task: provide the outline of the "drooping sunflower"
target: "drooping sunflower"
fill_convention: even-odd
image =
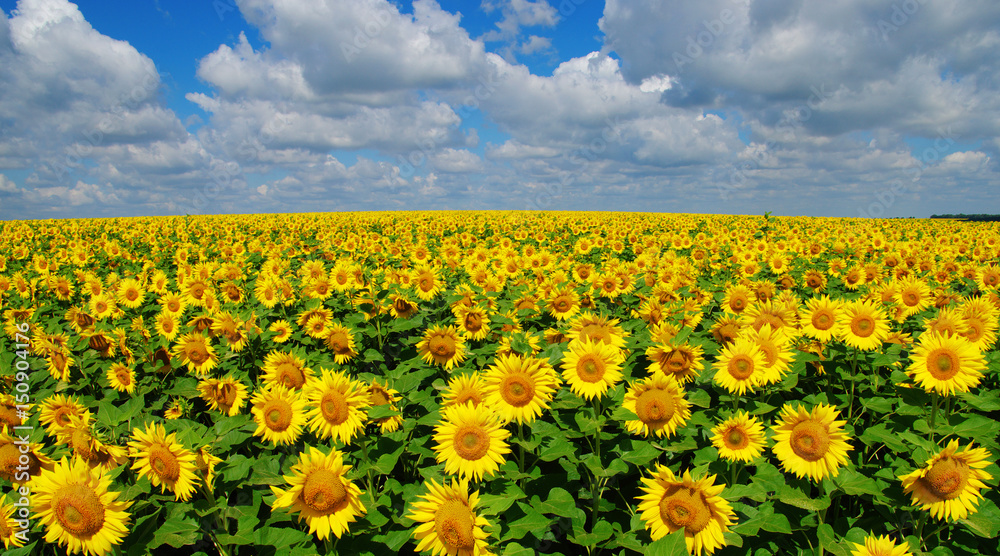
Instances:
[[[119,493],[108,490],[112,481],[103,470],[90,468],[82,459],[75,458],[71,461],[64,457],[54,467],[52,471],[44,471],[32,484],[31,508],[46,528],[45,542],[63,545],[70,554],[104,555],[111,552],[114,545],[119,545],[128,534],[129,513],[125,511],[132,503],[118,499]]]
[[[306,414],[309,430],[315,432],[320,440],[336,436],[346,446],[356,435],[363,430],[367,415],[366,410],[370,403],[368,393],[364,384],[350,378],[346,373],[323,369],[321,378],[314,381],[306,392],[307,404],[312,407]]]
[[[423,360],[429,364],[433,363],[442,366],[448,371],[466,359],[466,351],[464,341],[453,326],[441,326],[437,325],[429,328],[425,333],[422,340],[417,344],[417,348]]]
[[[198,479],[196,473],[195,454],[176,441],[176,433],[167,434],[162,424],[149,423],[144,431],[138,427],[132,430],[133,440],[128,443],[131,457],[135,459],[130,469],[138,471],[140,475],[148,478],[154,487],[159,486],[162,492],[172,491],[177,501],[187,501],[196,490]]]
[[[434,437],[437,462],[445,462],[445,472],[452,475],[459,475],[463,480],[471,476],[477,480],[493,475],[505,460],[504,456],[511,450],[505,441],[510,433],[502,427],[496,414],[484,406],[456,405],[443,409],[443,421],[436,426]]]
[[[598,341],[597,342],[574,340],[569,343],[569,352],[565,355],[561,366],[563,378],[573,393],[589,400],[602,397],[616,384],[622,379],[621,363],[623,359],[619,349],[610,344]]]
[[[214,485],[215,467],[222,462],[222,459],[212,454],[210,446],[202,446],[196,452],[195,464],[204,483],[209,492],[214,492]]]
[[[477,514],[476,509],[479,502],[479,491],[469,494],[469,484],[467,480],[458,481],[453,479],[450,484],[439,485],[432,479],[425,483],[427,493],[419,496],[422,500],[413,503],[408,518],[419,524],[411,533],[417,544],[417,552],[429,551],[436,556],[446,555],[453,556],[486,556],[490,554],[486,541],[488,533],[482,529],[490,525],[484,517]]]
[[[483,376],[484,404],[496,411],[503,423],[514,421],[520,424],[533,422],[547,408],[559,386],[559,378],[548,362],[537,358],[514,355],[498,355]]]
[[[781,410],[779,423],[772,427],[775,443],[772,450],[781,462],[783,468],[800,478],[807,477],[815,481],[820,481],[826,477],[836,477],[839,473],[839,468],[848,462],[847,452],[853,449],[843,428],[846,421],[836,421],[839,413],[833,406],[821,404],[814,407],[811,412],[807,412],[804,407],[785,405]]]
[[[957,392],[968,392],[970,388],[977,386],[986,367],[986,360],[981,352],[963,336],[945,336],[926,331],[920,338],[911,356],[912,362],[907,371],[917,384],[929,392],[933,390],[942,395],[951,395]]]
[[[878,536],[871,534],[864,539],[864,543],[853,543],[852,556],[912,556],[907,541],[904,540],[902,544],[897,545],[895,541],[887,535]]]
[[[324,339],[325,346],[332,351],[334,355],[334,359],[337,364],[343,364],[357,356],[354,332],[350,328],[337,323],[335,323],[329,327],[328,332]]]
[[[120,392],[125,392],[131,395],[136,389],[134,370],[130,367],[120,363],[115,363],[110,366],[106,372],[106,377],[112,388]]]
[[[257,425],[254,435],[276,444],[292,444],[299,438],[306,423],[305,410],[305,400],[297,391],[289,389],[279,383],[257,391],[251,399],[252,406],[251,412]]]
[[[312,369],[306,366],[305,360],[292,353],[273,349],[265,358],[262,370],[261,380],[268,386],[281,385],[289,389],[300,391],[314,379],[315,375]]]
[[[929,512],[932,517],[941,520],[955,520],[962,519],[977,511],[976,505],[982,497],[980,490],[987,487],[982,481],[993,478],[982,469],[991,464],[987,459],[991,455],[985,448],[972,448],[970,444],[960,453],[958,439],[953,439],[938,453],[928,459],[924,467],[913,472],[899,477],[906,493],[911,494],[911,504]]]
[[[229,416],[234,416],[239,414],[247,398],[248,392],[247,388],[242,382],[231,376],[227,376],[220,379],[211,378],[200,381],[198,387],[202,399],[209,404],[211,410],[218,411]]]
[[[726,485],[714,484],[716,475],[693,479],[687,469],[679,479],[668,467],[658,464],[649,477],[642,478],[644,495],[637,497],[640,516],[654,541],[683,528],[688,552],[695,555],[709,554],[726,545],[723,535],[735,519],[735,513],[727,501],[720,496]]]
[[[719,450],[720,457],[729,461],[741,461],[745,463],[749,463],[761,454],[766,444],[764,426],[754,417],[749,416],[744,410],[717,425],[712,430],[713,435],[711,439],[712,444]]]
[[[217,365],[219,359],[208,338],[199,332],[191,332],[179,338],[171,352],[174,357],[180,357],[189,370],[199,376],[204,376]]]
[[[765,376],[765,356],[756,343],[748,337],[741,336],[732,343],[722,349],[716,360],[713,380],[732,394],[742,395],[751,390],[763,384]]]
[[[478,405],[482,404],[485,399],[485,383],[480,372],[473,372],[475,373],[464,374],[453,376],[449,381],[446,389],[442,394],[442,406],[445,407],[453,405],[463,405],[467,404]]]
[[[636,382],[626,391],[623,402],[623,406],[637,415],[638,419],[626,421],[626,427],[631,433],[646,436],[654,435],[668,438],[674,434],[677,428],[685,423],[690,417],[690,409],[679,382],[671,375],[656,373],[647,378]]]
[[[382,385],[377,380],[373,380],[367,389],[370,406],[389,405],[390,409],[397,410],[396,404],[399,400],[399,393],[395,390]],[[388,417],[374,419],[373,423],[379,426],[382,433],[390,433],[395,431],[401,426],[403,419],[401,415],[395,415]]]
[[[309,445],[306,452],[301,452],[297,463],[291,467],[291,475],[284,476],[288,488],[270,487],[276,498],[272,508],[288,508],[292,512],[297,512],[299,521],[305,521],[309,526],[309,533],[317,535],[320,540],[326,540],[332,534],[339,538],[349,530],[349,525],[357,521],[357,517],[366,514],[366,509],[361,500],[362,490],[345,475],[352,467],[344,464],[342,453],[332,449],[329,454]]]
[[[838,319],[835,331],[836,337],[842,340],[848,345],[863,351],[871,351],[880,347],[889,334],[888,320],[884,310],[872,301],[858,300],[844,304]]]
[[[27,482],[30,478],[38,476],[44,468],[51,470],[54,462],[43,453],[41,444],[32,442],[25,444],[20,440],[5,433],[0,433],[0,478],[10,482],[16,485]]]

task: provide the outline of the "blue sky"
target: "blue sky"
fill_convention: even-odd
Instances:
[[[0,219],[225,213],[432,209],[606,210],[869,217],[920,216],[948,212],[1000,212],[1000,61],[1000,4],[988,0],[942,3],[878,0],[814,1],[516,0],[388,2],[384,0],[211,0],[179,3],[42,0],[0,1]]]

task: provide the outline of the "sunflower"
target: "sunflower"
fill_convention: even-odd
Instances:
[[[297,440],[306,424],[305,409],[305,399],[295,390],[291,390],[279,383],[257,391],[251,399],[252,405],[251,412],[257,425],[254,435],[276,444],[292,444]]]
[[[724,312],[740,315],[752,304],[753,292],[749,287],[739,284],[727,287],[721,305]]]
[[[763,425],[755,418],[742,411],[719,424],[713,428],[711,442],[719,451],[720,457],[729,461],[741,461],[745,463],[749,463],[763,452],[766,443]]]
[[[900,281],[895,290],[894,298],[898,305],[902,310],[902,319],[917,313],[930,306],[932,299],[930,287],[921,278],[911,277]]]
[[[49,436],[55,436],[62,430],[71,425],[71,417],[83,418],[90,415],[90,411],[81,403],[79,398],[61,394],[53,394],[44,399],[40,404],[39,422],[44,425]]]
[[[370,406],[376,406],[388,404],[391,410],[396,411],[397,409],[396,404],[399,400],[399,393],[395,390],[382,385],[375,379],[367,388]],[[402,415],[394,415],[389,417],[374,419],[373,422],[380,427],[381,433],[391,433],[398,429],[403,421]]]
[[[299,521],[306,521],[309,526],[309,533],[317,535],[320,540],[327,540],[332,532],[338,539],[349,530],[349,525],[357,521],[357,517],[367,512],[360,498],[362,492],[356,484],[345,476],[352,466],[344,465],[342,453],[332,449],[329,454],[309,445],[306,452],[300,452],[298,461],[291,469],[291,474],[283,476],[288,488],[270,487],[276,498],[272,505],[273,508],[288,508],[292,512],[297,512]]]
[[[728,502],[719,496],[724,490],[724,485],[714,485],[715,475],[693,480],[688,469],[679,479],[668,467],[658,464],[650,477],[642,479],[644,495],[637,497],[640,516],[654,541],[683,528],[688,553],[698,555],[705,553],[710,554],[726,544],[723,536],[735,519],[735,514]]]
[[[479,502],[479,491],[469,494],[469,484],[467,480],[458,481],[453,479],[451,484],[438,485],[432,478],[425,485],[428,492],[419,496],[422,500],[413,503],[410,513],[406,517],[419,524],[412,532],[412,536],[417,542],[417,552],[429,551],[436,556],[447,555],[456,556],[486,556],[490,554],[485,539],[489,536],[482,528],[490,526],[485,518],[477,514],[476,509]]]
[[[455,405],[461,405],[470,404],[478,406],[483,403],[486,396],[485,391],[485,382],[480,373],[463,374],[452,377],[449,381],[446,389],[442,395],[443,400],[441,405],[444,407]]]
[[[117,300],[119,304],[131,309],[135,309],[141,306],[145,297],[145,292],[140,282],[132,277],[119,282],[117,293]]]
[[[289,352],[274,350],[265,357],[261,379],[267,386],[280,385],[292,390],[299,391],[313,380],[315,375],[311,368],[307,367],[304,360]]]
[[[397,319],[407,319],[414,315],[419,309],[417,305],[401,294],[395,294],[391,296],[392,302],[390,309],[390,314]]]
[[[216,466],[224,460],[213,455],[209,446],[202,446],[196,453],[195,464],[203,480],[205,485],[209,492],[214,492],[213,484],[214,480]]]
[[[209,341],[201,332],[191,332],[180,337],[172,350],[172,355],[182,359],[182,363],[186,365],[189,371],[193,372],[198,376],[204,376],[217,365],[219,359]]]
[[[806,309],[802,314],[800,322],[803,333],[822,342],[828,342],[834,337],[835,327],[842,303],[832,300],[827,294],[821,297],[809,299],[806,303]]]
[[[979,350],[963,336],[943,336],[933,332],[924,332],[911,355],[912,364],[908,367],[908,374],[926,391],[935,391],[941,395],[951,395],[956,392],[968,392],[970,388],[978,385],[986,366],[985,358]]]
[[[887,535],[877,536],[871,534],[864,539],[864,543],[852,543],[853,547],[852,556],[912,556],[907,541],[904,540],[902,545],[896,545],[895,541]]]
[[[646,436],[654,435],[668,438],[674,434],[678,426],[683,425],[690,417],[690,410],[682,388],[676,379],[671,375],[657,373],[633,384],[625,394],[623,404],[626,409],[635,413],[638,419],[626,421],[626,427],[631,433]]]
[[[99,321],[103,320],[114,313],[117,309],[115,303],[111,297],[105,294],[99,294],[91,297],[89,304],[90,313],[93,317],[95,319]]]
[[[334,322],[328,329],[328,332],[324,339],[324,344],[334,353],[334,359],[337,364],[343,364],[357,356],[354,333],[350,328]]]
[[[229,416],[234,416],[239,414],[247,398],[248,389],[243,383],[231,376],[227,376],[220,379],[210,378],[200,381],[198,385],[200,396],[209,405],[211,409]]]
[[[793,356],[791,339],[782,332],[772,329],[770,325],[764,325],[757,332],[749,328],[744,336],[753,341],[764,356],[764,364],[761,385],[776,384],[790,371],[790,363]]]
[[[579,311],[581,306],[580,296],[573,288],[566,286],[554,291],[546,303],[546,308],[551,315],[560,321],[569,319]]]
[[[0,497],[0,540],[4,542],[5,549],[10,550],[12,547],[17,548],[23,547],[27,539],[27,533],[14,517],[16,509],[14,505],[7,503],[5,498]]]
[[[165,292],[156,302],[162,307],[161,312],[169,313],[178,318],[182,316],[187,304],[184,297],[174,292]]]
[[[835,331],[836,337],[842,340],[850,346],[863,351],[871,351],[879,348],[888,336],[889,330],[888,321],[884,310],[871,301],[858,300],[844,304],[838,319]]]
[[[23,439],[17,439],[5,433],[0,433],[0,478],[11,482],[16,485],[27,482],[30,478],[38,476],[43,469],[52,470],[53,461],[42,452],[42,445],[37,443],[23,443]]]
[[[187,412],[188,407],[186,402],[180,398],[175,398],[164,412],[164,419],[173,420],[179,419],[184,416]]]
[[[485,309],[477,305],[472,306],[458,305],[453,310],[455,317],[455,323],[463,337],[468,340],[481,340],[485,338],[490,331],[489,323],[490,323],[489,317]]]
[[[626,335],[619,323],[619,319],[610,319],[585,311],[572,319],[569,323],[571,327],[566,335],[571,340],[601,342],[619,349],[624,348]]]
[[[31,504],[34,512],[46,527],[45,542],[63,545],[70,554],[81,552],[88,555],[102,555],[108,553],[128,535],[129,514],[125,511],[131,503],[117,499],[120,493],[108,490],[112,482],[105,472],[91,468],[82,460],[75,458],[71,461],[64,457],[54,467],[52,471],[45,471],[33,482]]]
[[[765,377],[765,369],[766,363],[764,354],[753,340],[742,335],[731,344],[723,348],[716,360],[715,366],[716,370],[713,380],[732,394],[742,395],[764,383]]]
[[[453,326],[433,326],[425,332],[422,340],[417,344],[417,348],[423,360],[429,364],[433,363],[443,366],[446,370],[450,370],[466,359],[466,353],[464,341]]]
[[[126,392],[131,395],[135,389],[135,377],[133,369],[121,363],[113,363],[107,370],[105,375],[111,387],[120,392]]]
[[[292,333],[292,329],[287,320],[282,319],[274,322],[268,327],[269,331],[275,334],[271,339],[276,343],[283,343],[289,339]]]
[[[771,449],[781,462],[783,468],[801,478],[805,476],[818,482],[828,476],[835,477],[839,474],[839,467],[848,462],[847,452],[854,448],[847,442],[848,436],[841,430],[846,421],[836,421],[839,413],[833,406],[822,404],[815,406],[810,413],[800,406],[792,407],[786,404],[782,409],[780,415],[781,422],[773,427],[775,444]]]
[[[159,486],[162,492],[172,491],[177,501],[187,501],[195,491],[198,479],[196,475],[195,454],[176,441],[176,433],[167,434],[163,425],[152,423],[147,425],[145,430],[138,428],[133,429],[133,440],[128,443],[130,454],[135,460],[132,464],[131,469],[138,471],[140,475],[148,478],[154,487]]]
[[[760,302],[751,306],[741,314],[740,319],[744,326],[758,331],[764,326],[768,325],[775,330],[779,330],[790,336],[795,334],[799,321],[796,309],[775,301],[769,300]]]
[[[682,384],[693,381],[704,368],[703,361],[703,349],[699,346],[692,346],[687,343],[676,345],[672,342],[658,343],[646,349],[646,355],[650,362],[648,370],[650,374],[663,373],[671,376]]]
[[[436,461],[445,463],[445,472],[466,479],[470,476],[477,480],[493,475],[504,461],[504,456],[511,451],[506,441],[510,433],[501,426],[498,416],[484,406],[455,405],[443,409],[443,421],[436,426],[434,433]]]
[[[542,414],[543,410],[547,408],[559,386],[559,378],[548,362],[540,359],[513,354],[497,356],[492,366],[488,367],[483,377],[484,404],[498,413],[503,424],[515,421],[519,424],[530,423]]]
[[[306,393],[308,405],[313,406],[306,415],[309,430],[317,433],[319,439],[323,440],[332,436],[338,438],[345,445],[350,444],[353,437],[362,432],[367,418],[366,408],[370,405],[368,392],[363,384],[348,377],[345,373],[323,369],[321,378],[314,381]]]
[[[929,458],[924,467],[913,472],[899,477],[906,493],[911,494],[911,504],[929,512],[931,516],[940,520],[955,520],[962,519],[977,511],[976,506],[982,497],[979,491],[987,486],[982,481],[993,478],[982,469],[991,463],[985,460],[992,455],[986,449],[967,447],[958,453],[959,445],[958,439],[953,439],[938,453]]]
[[[411,276],[411,282],[415,288],[417,296],[424,301],[430,301],[441,292],[442,283],[436,272],[431,267],[421,265],[413,270]]]
[[[602,397],[612,387],[622,379],[621,363],[623,359],[619,349],[607,343],[575,340],[569,343],[569,352],[564,358],[562,364],[562,375],[573,393],[589,400]]]

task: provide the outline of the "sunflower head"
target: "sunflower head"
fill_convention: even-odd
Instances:
[[[903,485],[905,493],[910,494],[912,504],[930,512],[931,516],[940,520],[950,520],[965,519],[969,514],[977,512],[976,506],[982,497],[979,491],[987,486],[983,481],[992,478],[989,474],[981,470],[989,465],[987,459],[991,454],[984,449],[968,447],[960,452],[958,440],[951,440],[947,446],[928,460],[923,468],[899,477]]]
[[[489,554],[485,540],[488,535],[482,528],[489,525],[485,518],[477,514],[478,491],[470,494],[468,481],[464,480],[460,481],[452,480],[451,484],[438,485],[433,479],[425,483],[427,494],[419,496],[421,500],[414,503],[407,517],[419,525],[412,532],[413,537],[417,542],[417,551],[429,551],[433,554],[453,554],[472,555]]]
[[[735,514],[728,502],[719,496],[724,489],[724,485],[714,485],[715,475],[697,479],[692,478],[689,471],[685,471],[682,477],[677,477],[667,466],[657,465],[651,477],[642,479],[642,495],[638,497],[640,516],[654,541],[683,528],[688,552],[692,554],[712,553],[726,544],[722,536],[735,519]]]
[[[292,474],[284,477],[289,488],[283,489],[274,486],[270,487],[276,496],[273,508],[285,508],[298,513],[299,520],[308,522],[311,534],[316,534],[322,540],[329,538],[331,532],[339,539],[349,528],[349,524],[355,522],[357,517],[364,514],[366,510],[360,499],[362,492],[345,474],[352,467],[344,465],[342,453],[334,450],[327,454],[314,447],[309,447],[307,452],[300,453],[298,462],[292,467]]]
[[[827,476],[836,477],[839,473],[839,468],[848,462],[847,452],[854,448],[847,442],[848,436],[841,430],[846,421],[836,421],[839,414],[833,406],[820,404],[814,407],[812,411],[807,411],[801,406],[793,407],[786,405],[781,412],[781,421],[773,427],[775,444],[772,450],[781,462],[783,468],[799,477],[807,477],[818,482]]]

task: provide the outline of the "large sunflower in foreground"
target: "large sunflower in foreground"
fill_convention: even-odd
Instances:
[[[719,450],[719,456],[729,461],[741,461],[745,463],[749,463],[761,454],[766,444],[764,429],[763,425],[755,418],[742,411],[724,421],[712,429],[713,435],[711,439],[712,444]]]
[[[959,453],[959,440],[951,440],[945,448],[927,460],[924,467],[913,472],[899,477],[906,493],[910,494],[912,504],[930,512],[931,516],[941,520],[953,520],[962,519],[977,511],[976,506],[981,498],[980,489],[987,487],[983,481],[993,478],[987,473],[981,470],[991,463],[985,459],[992,455],[983,448],[974,448],[970,446]]]
[[[305,410],[305,400],[296,390],[290,390],[280,384],[267,388],[258,390],[251,399],[252,406],[251,412],[257,425],[254,435],[276,444],[292,444],[299,438],[306,423]]]
[[[308,404],[313,407],[306,414],[309,430],[315,432],[320,440],[336,436],[346,446],[356,435],[363,430],[367,415],[366,408],[370,405],[368,392],[366,386],[360,382],[352,379],[344,373],[325,369],[322,372],[322,378],[315,380],[306,393]]]
[[[619,349],[610,344],[599,341],[595,342],[588,340],[574,340],[569,343],[569,352],[564,357],[562,364],[562,374],[565,381],[573,393],[589,400],[602,397],[612,387],[622,379],[622,373],[621,369],[622,357]]]
[[[927,391],[935,391],[941,395],[950,395],[956,392],[968,392],[970,388],[978,385],[986,366],[986,362],[982,353],[966,338],[958,335],[946,336],[931,332],[925,332],[920,338],[911,356],[912,363],[907,370],[916,383]]]
[[[478,490],[469,494],[469,485],[467,480],[460,481],[452,480],[451,484],[438,485],[432,478],[426,483],[427,493],[418,497],[423,500],[412,503],[411,513],[405,516],[418,524],[411,534],[417,542],[417,551],[429,551],[436,556],[447,554],[451,556],[482,556],[490,554],[485,539],[489,536],[482,528],[490,526],[485,518],[477,514],[476,510],[479,500]]]
[[[437,462],[445,462],[445,472],[465,479],[471,476],[477,480],[493,475],[505,460],[504,456],[511,451],[506,441],[510,433],[501,426],[496,414],[483,406],[455,405],[443,409],[443,421],[436,426],[434,437]]]
[[[176,500],[185,501],[195,492],[198,479],[196,473],[195,454],[176,441],[176,433],[166,434],[164,426],[153,423],[148,425],[145,431],[138,428],[133,430],[133,440],[128,443],[134,461],[131,468],[138,471],[140,475],[148,478],[154,487],[160,486],[162,492],[168,490],[174,492]]]
[[[887,535],[877,536],[873,534],[866,537],[863,543],[853,543],[852,556],[912,556],[908,544],[904,539],[903,544],[897,545],[895,541]]]
[[[107,490],[113,481],[99,469],[92,469],[82,460],[75,458],[71,461],[64,457],[51,471],[44,471],[32,484],[31,508],[46,528],[45,542],[62,544],[70,554],[104,555],[111,552],[128,534],[129,514],[125,511],[131,503],[118,500],[119,493]]]
[[[629,388],[624,397],[623,406],[637,415],[638,419],[626,421],[626,427],[631,433],[646,436],[654,434],[658,437],[670,437],[675,433],[676,429],[690,418],[689,404],[684,397],[683,389],[673,376],[660,373],[656,373],[645,379],[637,382]]]
[[[641,489],[645,494],[638,497],[640,516],[654,541],[683,528],[688,552],[697,555],[704,553],[710,554],[726,544],[723,535],[735,519],[735,514],[728,502],[719,496],[726,487],[714,484],[716,476],[712,475],[697,480],[692,478],[688,470],[679,479],[668,467],[658,464],[651,477],[641,479],[644,485]]]
[[[794,474],[799,478],[807,477],[818,482],[827,476],[836,477],[839,473],[839,468],[848,461],[847,452],[854,448],[847,442],[848,436],[841,430],[846,421],[836,421],[839,413],[833,406],[821,404],[808,413],[802,406],[792,407],[786,404],[781,410],[779,423],[773,427],[775,444],[771,449],[781,462],[783,469]]]
[[[499,355],[483,375],[485,400],[485,405],[496,411],[503,422],[530,423],[540,416],[543,409],[547,408],[559,386],[559,379],[548,362],[540,359],[513,354],[514,355]]]
[[[293,512],[298,512],[298,520],[308,522],[310,535],[316,533],[321,541],[329,538],[331,531],[338,539],[348,530],[349,524],[356,522],[357,517],[367,512],[360,499],[362,492],[345,474],[351,467],[344,464],[340,451],[332,450],[328,455],[310,445],[307,452],[300,453],[298,463],[292,466],[292,474],[283,476],[289,486],[286,490],[271,485],[272,492],[277,496],[272,508],[288,508]]]

